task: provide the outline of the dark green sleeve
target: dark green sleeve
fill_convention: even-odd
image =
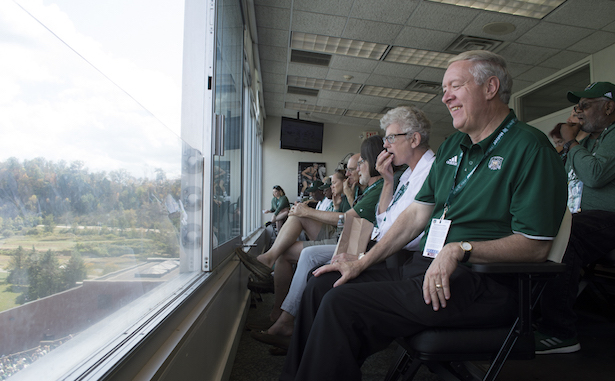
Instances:
[[[370,222],[375,223],[376,219],[376,206],[379,200],[382,189],[382,181],[376,188],[372,189],[369,193],[364,195],[355,205],[353,208],[360,217],[370,221]]]
[[[274,213],[277,216],[280,212],[282,210],[286,208],[289,208],[290,206],[288,198],[284,195],[283,197],[282,195],[278,201],[278,204],[276,209]]]

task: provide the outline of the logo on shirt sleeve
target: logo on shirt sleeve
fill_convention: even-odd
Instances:
[[[453,157],[448,159],[446,162],[446,164],[454,166],[457,166],[458,159],[457,155]]]
[[[495,157],[491,157],[488,164],[488,168],[492,170],[500,170],[502,166],[503,158],[504,157],[498,156],[493,156]]]

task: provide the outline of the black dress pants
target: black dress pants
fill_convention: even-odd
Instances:
[[[350,282],[335,288],[331,286],[340,276],[338,272],[328,273],[308,281],[295,322],[295,328],[285,365],[280,380],[361,380],[360,367],[368,356],[387,347],[396,337],[413,335],[428,327],[436,326],[441,327],[464,326],[481,327],[501,325],[513,321],[516,311],[516,294],[510,288],[487,277],[473,273],[468,267],[461,264],[451,276],[451,297],[446,307],[436,312],[424,302],[422,289],[424,274],[431,261],[418,253],[402,267],[388,268],[382,263],[371,267]]]

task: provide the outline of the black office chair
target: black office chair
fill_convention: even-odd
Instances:
[[[614,293],[615,287],[615,250],[612,250],[603,257],[587,266],[583,267],[583,273],[579,285],[578,296],[586,289],[591,289],[595,294],[600,295],[606,300],[611,303],[615,303],[615,297]]]
[[[567,211],[561,224],[559,232],[553,243],[547,263],[506,263],[472,264],[473,271],[486,274],[510,274],[518,279],[519,305],[518,316],[512,325],[494,328],[432,328],[413,336],[398,339],[399,346],[396,357],[387,374],[385,380],[390,381],[401,379],[410,381],[423,364],[445,380],[495,380],[507,358],[522,359],[531,359],[535,357],[534,337],[532,329],[532,312],[547,281],[563,271],[565,266],[561,263],[569,238],[571,223],[571,214]],[[489,369],[485,371],[470,361],[491,361]]]

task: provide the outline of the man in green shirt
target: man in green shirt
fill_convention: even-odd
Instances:
[[[581,130],[590,134],[580,142],[576,140],[576,131],[569,124],[562,125],[561,134],[565,142],[563,150],[567,151],[566,170],[568,177],[568,206],[573,214],[571,235],[563,261],[567,265],[565,274],[548,283],[541,300],[542,319],[536,336],[536,353],[544,354],[555,353],[570,353],[580,350],[580,345],[576,337],[575,316],[573,309],[578,290],[578,284],[581,267],[595,261],[615,248],[615,157],[615,85],[608,82],[597,82],[589,85],[584,91],[568,92],[568,100],[576,104],[575,109],[582,124]]]
[[[473,273],[463,262],[518,262],[546,260],[553,239],[557,234],[565,209],[565,174],[559,157],[545,135],[518,120],[508,106],[512,81],[502,57],[487,51],[471,51],[460,54],[451,60],[443,79],[443,100],[453,118],[453,125],[459,132],[452,135],[441,145],[426,181],[413,202],[398,218],[382,239],[359,260],[326,265],[316,270],[303,295],[281,380],[361,379],[361,365],[369,355],[388,346],[395,337],[414,335],[429,326],[476,326],[502,324],[512,321],[517,309],[514,287],[496,277]],[[424,245],[424,251],[395,271],[375,265],[399,250],[424,230],[432,238],[441,237],[437,245]]]

